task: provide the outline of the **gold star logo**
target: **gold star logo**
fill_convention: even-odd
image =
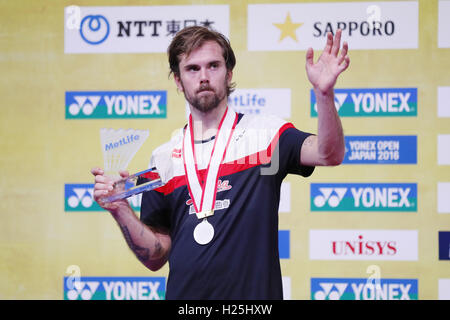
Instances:
[[[297,29],[304,24],[302,23],[293,23],[290,16],[290,13],[288,12],[287,16],[284,23],[274,23],[274,24],[277,28],[281,30],[281,33],[279,41],[280,43],[284,38],[288,37],[291,37],[294,41],[298,42],[296,35],[296,29]]]

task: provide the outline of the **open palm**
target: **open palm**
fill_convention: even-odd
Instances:
[[[350,60],[347,54],[348,50],[348,44],[344,41],[343,47],[339,55],[341,36],[342,31],[338,29],[334,38],[330,31],[327,35],[327,43],[321,55],[316,63],[314,63],[314,53],[312,48],[308,48],[306,55],[306,70],[308,78],[314,88],[319,90],[324,93],[328,92],[329,90],[333,88],[339,75],[349,66]]]

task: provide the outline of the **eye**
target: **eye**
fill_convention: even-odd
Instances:
[[[194,72],[199,70],[199,67],[194,65],[187,66],[187,71]]]

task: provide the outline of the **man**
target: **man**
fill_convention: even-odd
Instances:
[[[349,66],[348,47],[345,41],[340,53],[341,29],[334,36],[328,33],[325,49],[315,64],[311,47],[306,54],[306,71],[316,96],[318,112],[318,135],[301,132],[291,124],[272,116],[253,116],[238,114],[227,106],[227,98],[233,89],[232,79],[235,57],[228,41],[220,34],[203,27],[190,27],[182,30],[174,38],[168,50],[170,67],[178,90],[182,92],[189,104],[191,114],[188,123],[167,143],[156,149],[152,155],[151,164],[170,173],[165,186],[143,194],[140,221],[134,214],[127,201],[122,200],[102,205],[117,221],[129,246],[141,262],[151,270],[156,271],[169,261],[169,271],[166,299],[282,299],[281,272],[278,251],[278,210],[281,182],[288,172],[308,177],[316,166],[333,166],[342,163],[345,148],[342,127],[334,105],[334,87],[337,77]],[[91,171],[95,177],[94,197],[97,201],[111,190],[113,181],[105,176],[102,169],[96,167]],[[121,172],[124,178],[128,172]]]

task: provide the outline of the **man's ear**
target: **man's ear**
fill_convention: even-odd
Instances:
[[[183,84],[182,86],[181,80],[179,75],[174,73],[174,80],[178,90],[182,92],[184,91],[183,88]]]
[[[227,79],[228,85],[230,85],[232,81],[233,73],[233,71],[232,70],[228,70],[227,73]]]

